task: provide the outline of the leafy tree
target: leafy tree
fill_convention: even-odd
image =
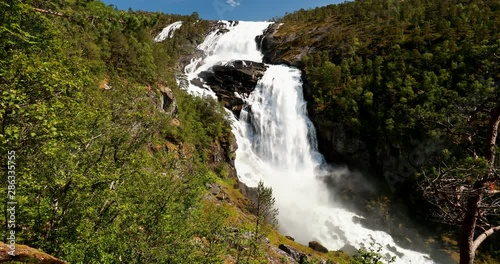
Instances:
[[[268,234],[271,229],[277,226],[278,222],[277,223],[278,209],[274,208],[275,200],[272,193],[272,188],[268,187],[265,187],[263,182],[259,181],[256,191],[256,195],[251,203],[251,210],[255,216],[255,224],[252,236],[251,255],[255,256],[257,255],[258,245],[262,243]]]
[[[206,103],[186,95],[175,87],[174,72],[179,56],[190,51],[191,40],[178,39],[176,44],[154,43],[152,33],[159,20],[187,20],[191,17],[148,13],[118,11],[98,1],[3,1],[0,5],[0,116],[0,153],[15,150],[18,170],[16,200],[19,204],[16,242],[27,244],[74,263],[221,263],[227,250],[225,224],[227,214],[224,208],[213,208],[203,202],[205,184],[215,178],[207,159],[213,151],[213,146],[228,138],[229,133],[221,106],[215,103]],[[176,122],[159,107],[160,93],[156,88],[169,83],[176,94],[181,120]],[[198,24],[196,31],[183,33],[197,40],[208,26],[207,22]],[[62,12],[62,16],[36,11],[33,7]],[[0,218],[0,224],[6,224],[6,218]],[[167,151],[165,145],[176,145]]]
[[[285,16],[278,22],[285,22],[274,37],[273,54],[304,69],[306,87],[311,98],[310,112],[316,125],[330,122],[344,128],[346,135],[366,144],[366,154],[370,157],[369,164],[378,174],[386,176],[389,169],[402,177],[386,178],[394,191],[399,191],[398,186],[419,191],[399,193],[410,201],[426,200],[432,203],[416,203],[412,205],[433,213],[437,221],[452,224],[462,233],[460,245],[462,263],[470,263],[478,246],[485,237],[498,229],[498,164],[493,157],[498,154],[497,123],[500,78],[498,17],[500,10],[497,1],[457,1],[445,0],[438,3],[426,0],[400,1],[360,0],[308,10],[302,10]],[[416,161],[412,156],[427,141],[434,149],[424,151],[423,157]],[[330,144],[320,144],[320,149],[330,154],[331,149],[321,148]],[[341,157],[354,164],[358,164],[357,160]],[[405,166],[392,167],[391,161]],[[333,153],[331,157],[338,157],[339,153]],[[495,254],[496,248],[488,251]]]
[[[353,257],[351,263],[354,264],[382,264],[386,263],[389,264],[394,262],[395,261],[395,257],[384,256],[381,254],[382,250],[382,245],[379,244],[375,242],[372,237],[372,242],[370,242],[370,246],[368,247],[363,247],[359,249],[357,254]]]

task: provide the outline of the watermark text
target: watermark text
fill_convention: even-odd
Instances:
[[[17,204],[16,199],[16,158],[15,151],[12,150],[8,152],[7,170],[7,194],[6,213],[7,219],[7,245],[9,249],[8,254],[15,257],[16,249],[16,235],[15,231],[16,225],[16,208]]]

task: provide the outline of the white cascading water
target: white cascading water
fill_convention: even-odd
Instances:
[[[182,21],[178,21],[176,22],[175,22],[162,29],[162,30],[154,39],[155,42],[159,42],[163,41],[168,38],[172,38],[173,37],[176,30],[180,29],[183,23]]]
[[[313,240],[318,241],[331,250],[338,250],[348,244],[357,248],[370,245],[372,239],[383,246],[383,252],[397,257],[395,263],[434,263],[428,255],[399,247],[390,235],[384,232],[371,230],[353,221],[353,217],[360,217],[331,200],[327,186],[318,178],[330,172],[321,169],[324,162],[322,155],[316,151],[315,129],[307,116],[306,107],[302,92],[301,74],[299,70],[282,65],[270,65],[255,89],[246,99],[247,107],[241,113],[239,120],[233,117],[233,129],[238,145],[235,164],[239,180],[250,186],[256,186],[261,179],[267,186],[272,187],[279,213],[278,217],[280,229],[284,234],[294,237],[297,241],[305,244]],[[262,62],[262,55],[257,49],[255,37],[262,34],[270,23],[266,22],[240,22],[236,25],[226,22],[228,32],[223,34],[212,32],[198,48],[205,52],[206,57],[193,60],[191,64],[186,67],[185,71],[189,81],[197,78],[199,73],[210,69],[213,65],[225,63],[231,60],[249,60]],[[215,96],[209,87],[201,88],[191,84],[185,89],[192,94],[202,96]]]
[[[261,62],[263,56],[257,48],[254,38],[259,35],[261,35],[263,31],[270,24],[267,22],[237,22],[219,21],[222,24],[230,31],[222,34],[217,29],[210,33],[197,48],[205,52],[205,57],[193,59],[190,64],[186,66],[184,70],[188,80],[192,80],[198,77],[198,74],[209,69],[216,64],[223,64],[233,60],[248,60]],[[216,97],[207,84],[204,89],[190,83],[186,90],[192,95]]]

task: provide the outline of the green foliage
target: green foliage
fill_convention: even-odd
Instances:
[[[257,264],[258,263],[268,263],[269,259],[267,254],[269,249],[268,247],[269,239],[267,238],[273,229],[277,228],[277,220],[278,210],[274,206],[275,200],[272,194],[272,188],[264,186],[263,182],[260,182],[256,188],[254,197],[250,199],[249,210],[253,216],[252,221],[241,227],[233,231],[229,237],[235,250],[232,254],[235,258],[237,263]]]
[[[214,140],[221,140],[231,133],[229,124],[225,117],[226,113],[221,105],[215,100],[207,98],[192,97],[186,94],[178,94],[180,99],[179,106],[181,110],[179,114],[180,119],[184,121],[181,131],[181,138],[189,142],[193,142],[196,147],[205,148],[209,148],[211,144]]]
[[[252,237],[250,243],[251,250],[250,255],[254,257],[263,254],[259,252],[261,247],[272,228],[276,228],[278,224],[277,218],[278,214],[278,209],[274,208],[275,200],[272,193],[272,188],[268,187],[265,187],[263,182],[259,181],[256,191],[256,197],[252,200],[250,209],[255,216],[255,225],[253,231]]]
[[[336,122],[340,122],[352,128],[368,142],[375,146],[393,145],[408,149],[415,147],[408,145],[409,138],[423,138],[429,129],[423,127],[431,122],[440,122],[450,116],[452,122],[463,122],[474,106],[479,106],[487,100],[495,100],[499,95],[498,83],[500,79],[498,57],[500,35],[497,31],[499,10],[497,1],[470,1],[466,2],[446,1],[435,2],[425,0],[403,1],[359,1],[295,12],[284,17],[279,21],[285,23],[276,34],[280,38],[292,34],[304,36],[306,38],[290,38],[277,44],[277,50],[283,49],[285,58],[299,53],[305,46],[314,47],[315,52],[303,57],[301,62],[312,90],[314,115]],[[478,128],[471,125],[468,129],[473,130]]]
[[[277,37],[284,39],[276,45],[278,50],[283,49],[283,56],[291,56],[306,46],[313,47],[314,52],[302,57],[300,64],[304,69],[311,92],[313,117],[343,124],[348,129],[351,135],[364,141],[374,153],[381,150],[396,151],[403,156],[413,151],[419,142],[440,138],[455,155],[482,153],[487,130],[488,114],[500,97],[499,55],[500,39],[498,28],[499,7],[497,1],[441,1],[437,3],[425,0],[403,1],[365,1],[361,0],[307,11],[303,10],[285,16],[280,20],[285,23],[277,33]],[[307,38],[284,38],[292,31]],[[374,166],[378,168],[383,161],[379,160]],[[468,137],[475,138],[471,142]]]
[[[310,10],[301,10],[281,18],[278,22],[284,22],[275,35],[276,53],[286,60],[294,62],[303,68],[312,101],[311,111],[314,119],[323,120],[342,125],[350,137],[363,141],[371,158],[370,164],[381,176],[389,169],[403,171],[402,176],[416,176],[403,184],[407,189],[414,189],[423,184],[423,180],[443,178],[460,183],[464,187],[469,188],[490,171],[499,171],[498,161],[491,169],[487,163],[488,127],[500,101],[500,58],[498,52],[500,48],[500,33],[499,29],[500,6],[498,1],[458,1],[446,0],[437,2],[426,0],[398,1],[376,0],[359,0]],[[442,214],[463,217],[462,210],[458,208],[440,208]],[[412,200],[416,197],[423,198],[425,191],[404,193]],[[400,168],[390,167],[391,160],[406,164]],[[431,146],[422,153],[417,152],[426,143]],[[437,209],[427,204],[418,204],[425,209]],[[490,216],[488,220],[498,224],[498,218]],[[443,189],[439,189],[432,195],[438,198]],[[496,189],[493,183],[489,188]],[[494,149],[498,155],[498,146]]]
[[[389,264],[394,262],[396,257],[392,256],[393,257],[387,256],[383,256],[381,252],[382,252],[382,246],[374,241],[373,242],[373,238],[371,243],[369,247],[363,247],[359,249],[357,255],[355,255],[352,259],[351,263],[354,264],[385,264],[383,263]]]
[[[176,89],[174,75],[178,58],[189,53],[207,28],[207,22],[197,24],[194,16],[173,16],[156,13],[118,11],[97,1],[1,1],[0,9],[0,153],[16,152],[17,212],[16,242],[34,247],[72,263],[222,263],[227,249],[225,222],[227,215],[225,209],[201,202],[206,183],[215,179],[207,161],[213,146],[227,140],[230,132],[221,107],[215,103],[193,98]],[[160,109],[158,86],[169,84],[176,93],[179,109],[178,123]],[[155,43],[151,34],[167,24],[182,19],[185,24],[174,38],[162,43]],[[61,12],[62,16],[37,12],[33,7]],[[166,143],[176,145],[173,150],[165,148]],[[7,219],[0,218],[3,225]]]
[[[262,181],[259,181],[256,191],[256,196],[251,205],[251,211],[255,213],[256,218],[255,225],[255,233],[256,237],[262,238],[270,232],[269,227],[276,227],[278,224],[277,219],[278,213],[278,209],[275,208],[275,198],[273,197],[272,188],[270,187],[266,187]]]

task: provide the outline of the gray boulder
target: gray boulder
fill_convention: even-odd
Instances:
[[[328,249],[318,242],[316,241],[313,241],[309,242],[308,246],[314,250],[320,252],[324,253],[328,253]]]
[[[300,264],[302,264],[306,263],[307,259],[307,255],[289,246],[284,244],[280,244],[278,247],[278,248],[286,253]]]

